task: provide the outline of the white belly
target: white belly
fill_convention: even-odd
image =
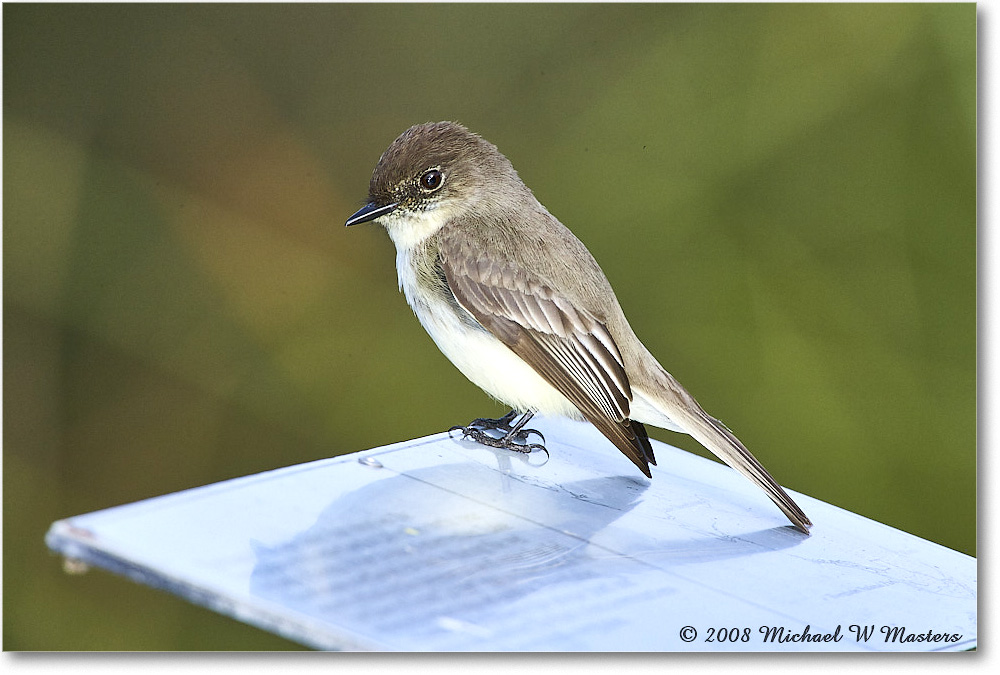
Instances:
[[[458,316],[453,306],[440,300],[414,297],[416,282],[407,254],[397,253],[397,268],[400,286],[419,321],[443,353],[467,378],[494,398],[521,412],[533,411],[543,415],[559,415],[580,419],[580,413],[569,401],[505,345],[478,324],[473,328]]]

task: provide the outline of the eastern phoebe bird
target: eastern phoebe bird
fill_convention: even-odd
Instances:
[[[477,419],[459,430],[481,443],[527,452],[544,447],[528,439],[540,433],[523,428],[534,413],[589,420],[648,477],[655,458],[643,423],[690,434],[718,457],[762,488],[798,529],[807,534],[812,522],[728,428],[705,412],[693,397],[662,367],[634,334],[604,273],[586,247],[539,203],[505,156],[495,146],[455,122],[415,125],[398,137],[381,156],[370,181],[368,203],[346,221],[348,226],[373,220],[385,227],[395,246],[398,282],[412,310],[440,349],[469,380],[515,410],[498,420]]]

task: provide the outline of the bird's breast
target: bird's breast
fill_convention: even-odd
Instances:
[[[397,251],[397,270],[400,288],[421,324],[441,351],[467,378],[494,398],[519,411],[534,411],[546,415],[560,415],[578,419],[582,416],[569,401],[483,326],[458,303],[448,286],[434,250],[418,246],[414,249]]]

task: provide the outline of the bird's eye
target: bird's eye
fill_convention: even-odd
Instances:
[[[419,180],[419,182],[422,188],[428,191],[434,191],[440,188],[444,181],[444,176],[440,170],[435,169],[431,169],[422,174]]]

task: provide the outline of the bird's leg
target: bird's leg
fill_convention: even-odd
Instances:
[[[468,427],[456,426],[452,427],[451,430],[470,428],[475,428],[480,430],[493,429],[497,429],[508,432],[511,428],[510,424],[517,415],[516,410],[512,410],[500,418],[478,418],[469,423]]]
[[[526,443],[528,437],[532,434],[536,434],[541,440],[541,444],[528,444],[535,445],[544,449],[544,437],[538,430],[532,429],[524,429],[525,425],[531,420],[534,414],[533,412],[527,412],[511,427],[504,439],[517,440]],[[513,414],[513,411],[507,415]]]
[[[523,428],[535,413],[529,412],[525,413],[512,425],[518,414],[513,410],[499,419],[477,418],[465,426],[454,426],[449,431],[461,430],[464,438],[470,438],[476,442],[492,447],[506,449],[524,453],[529,453],[538,449],[547,452],[544,446],[544,437],[538,430]],[[542,443],[529,443],[528,439],[532,433],[540,437]],[[491,429],[506,433],[499,437],[488,434]]]

